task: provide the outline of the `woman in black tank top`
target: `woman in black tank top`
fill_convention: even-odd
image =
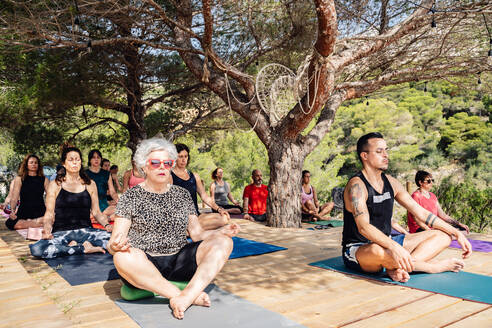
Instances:
[[[61,161],[64,167],[59,171],[55,180],[51,182],[48,190],[46,202],[46,211],[43,222],[44,226],[42,239],[35,244],[29,245],[33,256],[45,258],[51,258],[76,254],[100,252],[105,253],[105,248],[110,236],[112,228],[107,219],[101,212],[99,208],[97,186],[91,181],[82,168],[80,150],[73,147],[63,149]],[[100,224],[104,226],[106,231],[92,228],[90,217],[91,211]]]
[[[22,229],[38,227],[42,227],[42,218],[45,212],[45,204],[43,196],[48,185],[48,180],[44,176],[42,166],[38,157],[33,154],[28,154],[24,159],[19,169],[18,176],[13,180],[14,187],[10,202],[11,209],[15,209],[16,204],[20,199],[20,206],[15,214],[13,210],[5,223],[8,228],[12,230],[17,229]]]
[[[178,153],[178,158],[175,167],[171,170],[172,183],[185,189],[190,193],[200,222],[202,226],[205,230],[209,230],[216,229],[225,225],[229,222],[230,218],[229,213],[215,203],[215,202],[206,191],[199,176],[186,169],[189,162],[189,148],[183,144],[176,144],[176,148]],[[203,202],[211,207],[212,210],[217,211],[217,213],[202,213],[200,214],[197,202],[197,192],[199,195]]]

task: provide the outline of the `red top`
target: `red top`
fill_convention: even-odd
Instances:
[[[267,203],[267,199],[268,193],[267,186],[262,184],[259,188],[253,184],[249,184],[251,185],[246,186],[243,193],[243,198],[249,198],[248,207],[248,213],[257,215],[261,215],[266,213]]]
[[[430,197],[426,198],[421,192],[417,190],[412,194],[412,198],[420,205],[424,208],[428,210],[432,213],[437,216],[438,214],[438,201],[436,195],[429,191]],[[412,214],[408,212],[407,217],[407,222],[410,233],[415,233],[420,227],[416,222]]]

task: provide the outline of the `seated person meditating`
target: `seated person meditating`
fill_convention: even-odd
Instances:
[[[132,169],[127,170],[124,174],[123,179],[123,187],[122,192],[124,192],[130,188],[132,188],[145,180],[138,171],[138,170],[135,165],[135,161],[133,160],[131,161],[132,165]]]
[[[42,227],[42,218],[46,210],[44,198],[44,194],[49,182],[43,173],[43,168],[38,157],[33,154],[27,154],[19,168],[18,175],[13,181],[13,189],[10,198],[10,208],[15,209],[10,211],[9,216],[5,223],[8,228],[12,230],[29,228]],[[16,213],[15,208],[20,198],[20,204]]]
[[[46,210],[43,220],[44,227],[41,240],[29,246],[33,256],[44,258],[51,258],[84,253],[105,252],[106,245],[109,240],[112,227],[99,209],[98,194],[96,184],[85,173],[82,166],[80,149],[73,147],[67,147],[62,150],[61,162],[63,166],[58,172],[55,180],[50,182],[46,199]],[[90,217],[91,211],[100,224],[104,226],[106,231],[92,228]]]
[[[88,165],[89,167],[86,171],[87,176],[95,182],[98,190],[99,207],[101,212],[108,217],[111,217],[114,213],[115,209],[115,205],[110,205],[108,202],[107,195],[108,191],[111,197],[114,202],[118,202],[118,196],[114,188],[112,179],[109,170],[102,169],[102,155],[100,151],[96,149],[94,149],[89,152],[88,157]],[[105,165],[109,169],[110,162],[106,159]]]
[[[187,308],[191,305],[210,306],[210,299],[204,290],[222,268],[231,253],[233,245],[231,237],[235,236],[239,230],[239,226],[235,224],[228,225],[216,230],[204,230],[199,222],[194,204],[188,191],[171,183],[170,171],[177,157],[176,147],[165,139],[153,138],[142,141],[135,153],[135,161],[138,168],[143,171],[145,181],[126,191],[121,197],[117,205],[115,224],[108,251],[113,254],[114,263],[125,284],[156,293],[169,299],[173,314],[177,319],[182,319]],[[182,291],[168,281],[189,281],[187,287]],[[187,232],[194,242],[188,243],[186,238]]]
[[[452,239],[456,239],[463,249],[463,258],[469,257],[472,252],[471,245],[462,233],[416,203],[396,179],[383,173],[388,167],[388,149],[385,141],[380,133],[369,133],[359,139],[357,145],[357,154],[363,165],[363,169],[349,180],[344,192],[344,225],[342,243],[343,248],[342,255],[345,265],[349,268],[366,272],[380,272],[384,267],[391,280],[405,282],[410,279],[409,273],[413,271],[436,273],[447,271],[459,271],[463,269],[465,263],[460,259],[452,258],[441,260],[433,259],[448,247]],[[434,229],[412,234],[405,234],[390,238],[394,199],[414,215],[416,220]]]
[[[233,214],[239,214],[243,211],[238,202],[234,198],[231,192],[231,189],[229,184],[223,180],[223,169],[219,167],[213,171],[211,176],[214,181],[210,184],[210,195],[214,200],[216,204],[225,209],[228,213]],[[230,205],[227,200],[229,199],[234,205]]]
[[[451,225],[461,230],[465,230],[469,234],[469,227],[452,218],[443,211],[435,194],[430,191],[433,185],[434,180],[431,174],[425,171],[419,171],[416,173],[415,180],[418,188],[412,195],[412,197],[419,205],[428,210],[441,219]],[[415,220],[412,214],[409,212],[407,216],[407,222],[410,233],[419,232],[430,229],[426,224]]]
[[[334,206],[334,203],[332,202],[327,203],[320,206],[317,196],[315,188],[310,184],[310,179],[311,175],[309,170],[303,170],[302,173],[301,199],[302,215],[302,220],[310,220],[314,221],[321,220],[328,220],[332,219],[328,216],[324,216],[330,213]]]
[[[247,210],[243,218],[252,221],[264,222],[267,218],[266,212],[267,208],[267,204],[268,190],[266,185],[262,184],[262,173],[259,169],[252,170],[252,177],[253,183],[245,187],[243,194],[243,206],[244,210]]]
[[[176,144],[176,147],[178,155],[175,165],[171,171],[172,183],[178,186],[185,188],[189,192],[194,204],[195,209],[200,223],[204,229],[209,230],[218,228],[228,223],[230,219],[229,213],[221,207],[215,203],[213,199],[206,192],[202,181],[197,173],[193,173],[186,168],[190,161],[189,148],[183,144]],[[209,205],[210,207],[216,213],[200,213],[198,208],[197,193],[205,204]]]

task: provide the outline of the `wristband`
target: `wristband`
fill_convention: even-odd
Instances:
[[[104,229],[105,228],[109,225],[110,225],[112,224],[108,223],[104,225]]]

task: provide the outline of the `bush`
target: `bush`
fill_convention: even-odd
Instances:
[[[457,184],[453,184],[450,177],[443,179],[436,193],[442,208],[447,214],[463,223],[467,224],[473,232],[482,232],[491,224],[492,208],[492,188],[479,189],[471,182],[465,182]]]

